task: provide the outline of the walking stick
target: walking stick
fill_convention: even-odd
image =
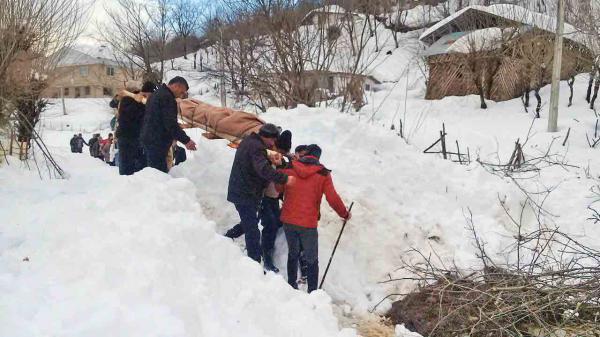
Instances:
[[[332,262],[333,257],[335,253],[339,243],[345,227],[348,220],[346,218],[343,223],[342,227],[339,234],[330,257],[326,268],[322,279],[319,286],[319,289],[321,289],[323,285],[329,269]],[[353,207],[354,203],[353,201],[349,207],[348,212],[349,213],[350,213]]]

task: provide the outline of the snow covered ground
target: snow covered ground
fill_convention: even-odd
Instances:
[[[47,138],[56,158],[70,175],[68,180],[40,180],[35,172],[21,169],[16,161],[0,170],[0,284],[0,336],[170,336],[355,336],[352,330],[340,331],[327,294],[319,291],[309,295],[291,289],[277,274],[264,275],[261,267],[249,259],[231,241],[215,233],[215,223],[207,217],[194,196],[200,194],[188,179],[177,179],[150,169],[130,177],[120,177],[116,170],[85,154],[70,154],[66,145],[70,131],[47,132]]]
[[[0,218],[9,220],[0,222],[0,291],[7,296],[0,297],[0,336],[139,336],[353,336],[353,330],[338,331],[338,318],[347,323],[371,310],[385,295],[408,291],[413,283],[380,283],[396,275],[408,248],[436,251],[444,260],[465,268],[476,263],[465,214],[472,211],[474,224],[495,258],[505,259],[505,248],[517,231],[501,207],[500,199],[510,212],[518,212],[525,195],[510,179],[493,175],[475,161],[465,166],[422,151],[436,140],[444,122],[452,151],[457,139],[463,152],[468,146],[472,159],[507,164],[516,140],[529,138],[523,150],[527,159],[545,152],[555,137],[551,153],[574,166],[549,166],[522,183],[529,192],[555,188],[543,205],[550,214],[544,221],[599,249],[600,238],[587,207],[595,202],[591,189],[599,185],[600,157],[587,145],[586,134],[593,136],[596,117],[585,105],[586,76],[577,76],[573,107],[565,108],[569,89],[563,82],[558,133],[546,133],[549,87],[542,89],[542,118],[534,121],[532,112],[526,114],[519,99],[500,103],[488,102],[489,110],[480,110],[478,96],[444,98],[438,101],[425,101],[424,76],[414,60],[417,33],[402,35],[404,43],[389,56],[382,52],[373,71],[386,81],[382,90],[368,95],[368,104],[360,112],[341,113],[333,107],[308,108],[301,106],[292,110],[271,109],[260,117],[293,131],[293,144],[318,143],[324,149],[322,162],[333,171],[334,183],[345,202],[355,201],[354,217],[348,224],[322,292],[306,295],[292,290],[285,284],[285,273],[263,275],[260,267],[244,256],[242,239],[233,243],[219,235],[238,221],[237,212],[225,199],[228,177],[234,153],[224,141],[203,139],[200,130],[188,130],[199,145],[199,152],[188,153],[188,161],[173,169],[169,177],[148,169],[132,177],[118,177],[116,170],[86,156],[68,153],[68,141],[74,132],[107,134],[111,113],[106,100],[66,100],[68,115],[63,116],[60,104],[53,105],[42,120],[42,135],[71,177],[63,181],[41,181],[31,172],[22,170],[17,163],[0,168]],[[320,263],[323,271],[342,223],[324,203],[320,229]],[[213,86],[182,62],[182,70],[170,71],[168,78],[180,73],[190,79],[192,96],[218,105]],[[282,234],[277,238],[276,265],[284,272],[287,249]],[[535,229],[538,221],[533,213],[525,213],[524,228]],[[402,120],[405,139],[396,135]],[[379,313],[389,308],[389,300],[379,306]],[[570,137],[563,148],[562,143],[570,127]],[[397,336],[409,335],[399,326]]]

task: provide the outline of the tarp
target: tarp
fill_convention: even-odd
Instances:
[[[228,108],[217,107],[206,103],[196,99],[178,99],[178,104],[181,118],[192,127],[199,127],[215,135],[235,142],[240,140],[253,132],[257,132],[265,122],[257,116],[253,114]]]

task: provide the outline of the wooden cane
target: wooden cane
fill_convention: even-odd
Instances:
[[[334,246],[334,248],[330,257],[325,271],[322,279],[319,286],[319,290],[320,288],[321,290],[323,285],[329,269],[332,262],[333,257],[335,253],[339,243],[344,230],[347,223],[348,219],[343,220],[343,224]],[[354,203],[353,201],[348,209],[348,213],[350,213],[353,207]]]

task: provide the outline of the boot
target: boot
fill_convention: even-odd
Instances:
[[[226,232],[224,235],[224,236],[232,239],[232,240],[239,237],[243,235],[244,233],[242,226],[239,224],[237,224]]]
[[[279,273],[279,269],[274,265],[272,256],[273,252],[271,249],[270,251],[266,251],[263,253],[264,265],[264,269],[267,271],[271,271],[275,273]]]

